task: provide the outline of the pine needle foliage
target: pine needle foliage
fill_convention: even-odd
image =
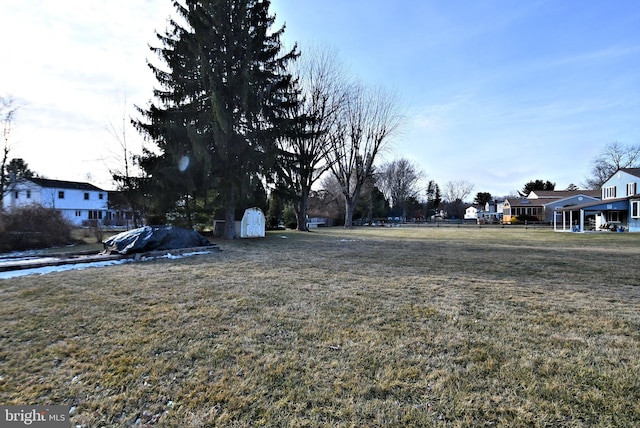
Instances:
[[[141,163],[149,178],[148,194],[153,195],[159,213],[178,206],[190,220],[192,201],[206,201],[197,205],[206,211],[223,206],[226,220],[225,239],[233,238],[235,234],[233,217],[236,208],[245,202],[242,195],[251,194],[250,184],[273,168],[275,157],[275,142],[280,131],[279,123],[282,111],[297,101],[289,95],[292,78],[286,71],[287,64],[298,56],[296,47],[284,54],[280,39],[285,28],[270,31],[275,18],[269,14],[270,1],[248,0],[189,0],[174,3],[179,18],[169,20],[168,30],[156,36],[162,46],[150,48],[163,65],[148,63],[160,86],[153,91],[155,100],[146,108],[137,108],[142,118],[133,124],[157,145],[158,151],[144,153]]]

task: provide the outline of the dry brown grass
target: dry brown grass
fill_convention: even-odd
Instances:
[[[494,426],[632,426],[640,424],[640,234],[563,234],[542,230],[472,228],[325,229],[308,233],[286,232],[271,233],[263,240],[220,242],[223,252],[180,260],[166,260],[0,281],[0,404],[66,404],[74,406],[73,424],[89,426],[268,426],[436,426],[459,427]]]

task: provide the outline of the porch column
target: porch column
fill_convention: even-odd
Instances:
[[[580,231],[583,232],[584,232],[584,218],[585,220],[584,210],[582,209],[580,209]]]
[[[570,216],[570,231],[573,231],[573,216],[572,218],[573,211],[569,211],[570,215],[569,218]]]

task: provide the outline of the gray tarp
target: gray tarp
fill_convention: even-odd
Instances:
[[[203,246],[208,246],[212,244],[202,235],[192,230],[173,226],[146,226],[140,228],[120,233],[103,241],[105,250],[122,254],[126,254],[144,252],[158,250],[165,250]]]

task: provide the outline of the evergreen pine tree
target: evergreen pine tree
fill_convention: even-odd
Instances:
[[[161,154],[147,152],[140,163],[150,177],[148,191],[159,196],[155,201],[164,201],[163,209],[170,205],[186,208],[188,213],[189,201],[195,198],[210,201],[214,193],[225,212],[225,239],[235,237],[234,213],[244,196],[253,192],[249,187],[273,167],[276,152],[275,145],[283,110],[297,101],[288,96],[292,78],[285,71],[288,62],[297,58],[296,48],[282,55],[280,38],[284,29],[269,32],[275,18],[269,15],[270,2],[266,0],[185,0],[184,5],[174,2],[180,21],[170,20],[166,33],[157,35],[163,47],[152,48],[166,67],[149,65],[162,88],[153,90],[157,105],[152,103],[147,109],[137,108],[143,119],[133,123],[156,143]]]

